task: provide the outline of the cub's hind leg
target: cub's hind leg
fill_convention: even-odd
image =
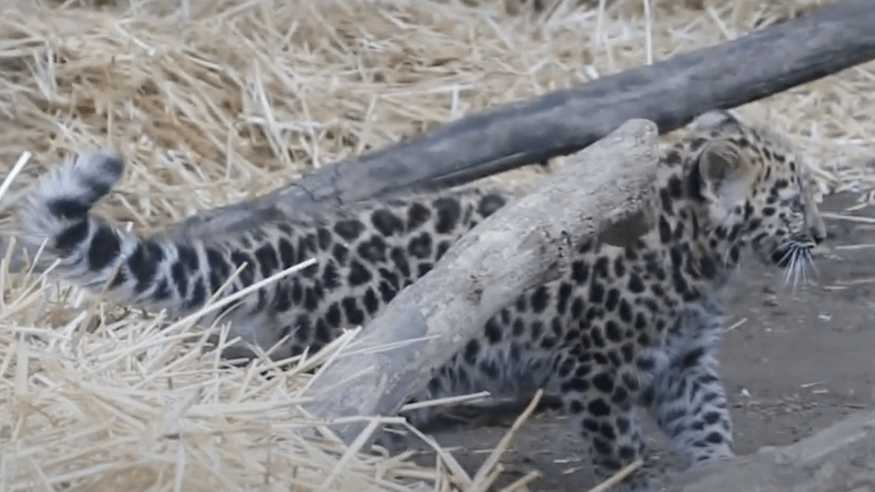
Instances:
[[[645,456],[646,448],[636,406],[639,390],[639,381],[634,367],[612,364],[609,360],[599,363],[588,353],[577,355],[571,351],[563,351],[555,360],[556,375],[551,381],[550,387],[561,395],[564,409],[571,419],[573,433],[580,436],[589,447],[591,460],[596,478],[604,481],[626,466]],[[611,490],[613,492],[651,492],[650,471],[640,467]]]
[[[725,391],[718,377],[718,363],[711,348],[697,347],[681,353],[671,361],[664,371],[656,375],[652,387],[648,392],[649,407],[659,426],[670,438],[686,460],[688,466],[713,460],[727,459],[734,456],[732,428]]]

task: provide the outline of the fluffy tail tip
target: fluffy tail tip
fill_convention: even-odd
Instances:
[[[120,179],[123,172],[123,161],[121,155],[116,151],[95,151],[80,154],[73,165],[81,180],[86,182],[92,188],[96,195],[95,199],[101,197],[107,193],[112,186]]]
[[[80,154],[76,160],[61,167],[48,179],[42,183],[37,195],[39,202],[45,204],[52,215],[59,217],[72,218],[84,215],[99,199],[103,197],[120,178],[123,171],[123,160],[118,153],[111,151],[95,151]]]

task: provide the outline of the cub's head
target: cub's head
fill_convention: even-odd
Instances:
[[[737,259],[739,247],[749,246],[762,261],[776,265],[786,271],[785,281],[795,283],[806,278],[813,247],[825,238],[825,227],[812,195],[808,170],[796,157],[796,153],[785,139],[762,130],[748,127],[726,111],[711,111],[698,117],[691,125],[692,131],[685,144],[695,160],[692,175],[698,179],[698,188],[708,210],[709,220],[713,227],[712,240],[727,241],[727,253]]]

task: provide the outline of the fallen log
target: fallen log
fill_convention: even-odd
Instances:
[[[875,411],[861,412],[796,443],[782,447],[766,447],[754,454],[737,458],[729,462],[698,471],[681,474],[663,489],[669,492],[860,492],[875,490]]]
[[[429,273],[405,289],[366,327],[360,339],[343,349],[336,359],[314,377],[311,388],[312,403],[305,408],[312,414],[329,421],[339,417],[396,414],[409,395],[426,384],[435,370],[484,326],[489,317],[528,288],[548,282],[570,267],[573,256],[569,253],[594,236],[615,245],[643,236],[652,224],[656,201],[652,189],[658,158],[657,129],[651,121],[633,120],[623,125],[612,134],[569,159],[568,163],[534,192],[502,208],[455,243]],[[352,441],[365,425],[347,422],[334,428],[342,438]]]
[[[187,237],[197,237],[247,228],[253,221],[309,214],[323,207],[335,207],[398,191],[446,187],[580,150],[611,132],[628,119],[641,118],[656,122],[662,134],[680,127],[707,110],[732,108],[826,76],[875,58],[875,3],[871,0],[841,0],[805,15],[716,46],[679,54],[665,61],[608,76],[571,88],[558,90],[524,102],[499,107],[461,119],[404,142],[325,167],[285,187],[256,199],[198,213],[177,225],[169,234]]]

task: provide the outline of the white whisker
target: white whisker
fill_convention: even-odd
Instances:
[[[785,285],[793,283],[793,291],[796,287],[796,268],[795,270],[796,262],[796,248],[791,245],[778,264],[785,265],[784,280]]]
[[[813,277],[816,278],[819,276],[819,272],[814,261],[812,253],[810,248],[806,250],[806,256],[807,266],[813,274]]]
[[[788,259],[792,256],[794,249],[791,245],[787,250],[778,262],[777,264],[780,266],[787,264]]]
[[[797,248],[794,257],[794,270],[796,273],[796,278],[794,282],[794,290],[800,285],[805,285],[805,277],[804,264],[802,260],[802,250]]]
[[[784,267],[784,284],[791,286],[794,291],[801,286],[812,284],[811,270],[816,271],[811,252],[811,245],[807,243],[802,244],[795,242],[788,245],[786,250],[778,263]]]
[[[803,260],[802,261],[803,250],[799,248],[794,248],[795,250],[793,261],[795,279],[794,280],[794,291],[801,285],[805,285],[805,277],[806,279],[805,270],[805,266]]]

